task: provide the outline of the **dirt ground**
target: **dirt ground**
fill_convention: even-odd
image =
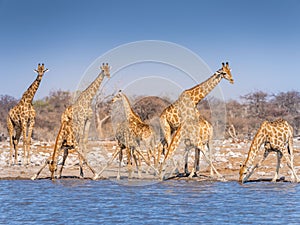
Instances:
[[[52,154],[53,148],[53,144],[35,142],[32,146],[32,151],[31,164],[27,166],[18,165],[8,166],[9,150],[9,143],[3,141],[0,147],[0,179],[30,179],[44,164],[46,159]],[[251,143],[246,141],[235,142],[228,140],[224,141],[214,141],[214,165],[220,174],[222,174],[226,181],[238,181],[240,164],[244,162],[248,153],[249,147]],[[89,144],[90,151],[86,155],[89,162],[94,169],[99,172],[104,167],[116,148],[116,143],[111,141],[99,142],[94,141]],[[274,175],[277,161],[275,152],[270,154],[261,167],[255,170],[254,174],[250,177],[250,181],[270,181]],[[63,171],[62,178],[68,178],[79,179],[79,168],[77,154],[71,153],[67,159],[65,167]],[[207,163],[203,162],[200,166],[200,171],[197,177],[189,178],[182,176],[176,176],[169,174],[164,178],[175,179],[192,179],[201,181],[204,180],[221,180],[216,177],[210,177],[209,170]],[[111,165],[104,172],[99,179],[115,179],[117,174],[118,162],[118,158],[116,158]],[[300,177],[300,140],[294,138],[294,166]],[[283,158],[281,163],[280,172],[281,181],[290,181],[290,172],[286,164],[286,160]],[[142,179],[161,179],[150,172],[147,173],[148,168],[145,164],[142,168]],[[50,179],[50,173],[47,166],[39,176],[39,179]],[[128,179],[127,168],[123,162],[121,173],[121,179]],[[84,167],[85,179],[90,179],[94,176],[85,165]],[[193,161],[193,156],[188,164],[192,167]],[[20,158],[22,158],[22,148],[20,145]],[[262,156],[263,151],[261,151],[256,161]],[[136,171],[132,178],[138,178]],[[183,172],[183,169],[179,167],[179,172]]]

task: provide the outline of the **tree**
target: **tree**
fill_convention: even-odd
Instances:
[[[248,110],[248,117],[256,117],[261,119],[265,118],[266,112],[265,114],[265,110],[267,107],[267,100],[269,96],[268,94],[262,91],[256,91],[258,92],[253,92],[240,97],[246,101],[246,103]]]
[[[6,119],[9,111],[12,108],[18,103],[18,100],[15,98],[11,96],[7,95],[1,95],[0,98],[0,132],[3,134],[7,135]]]

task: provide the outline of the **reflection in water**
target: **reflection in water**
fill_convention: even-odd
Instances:
[[[107,222],[113,223],[142,224],[167,223],[171,224],[178,223],[211,224],[237,224],[252,223],[256,224],[285,223],[298,223],[300,218],[299,214],[300,204],[298,200],[300,196],[299,185],[291,183],[278,183],[260,182],[241,185],[235,182],[224,182],[168,181],[158,183],[145,181],[144,185],[139,181],[123,181],[126,185],[108,180],[101,180],[97,181],[73,179],[65,179],[52,182],[48,180],[29,181],[23,180],[0,180],[0,224],[74,224],[91,223],[99,224]]]

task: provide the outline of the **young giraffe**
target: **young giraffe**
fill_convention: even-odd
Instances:
[[[31,138],[34,125],[35,121],[35,111],[32,104],[33,99],[38,88],[40,84],[42,78],[44,73],[49,70],[44,68],[44,64],[38,64],[38,68],[34,71],[38,74],[36,79],[24,93],[19,103],[10,110],[7,117],[7,125],[8,131],[10,138],[10,153],[9,166],[18,162],[17,158],[18,156],[18,145],[21,134],[23,135],[23,145],[24,157],[23,164],[28,165],[30,161],[30,152]],[[15,130],[15,135],[13,134]]]
[[[251,144],[248,154],[248,156],[243,165],[241,166],[239,174],[240,174],[239,181],[242,183],[246,182],[253,173],[255,169],[259,167],[264,160],[265,160],[269,153],[273,151],[277,153],[277,166],[275,175],[272,180],[275,183],[279,175],[280,162],[283,155],[286,160],[289,167],[292,173],[292,181],[296,181],[299,182],[299,179],[295,171],[293,163],[293,129],[291,125],[287,121],[282,119],[279,119],[272,122],[266,121],[263,122],[257,132]],[[254,160],[260,148],[264,143],[264,149],[265,149],[263,157],[254,167],[253,164]]]
[[[107,164],[93,179],[97,179],[102,173],[111,163],[118,153],[121,161],[122,159],[122,150],[126,149],[128,156],[132,156],[136,162],[136,166],[138,167],[136,157],[137,155],[141,156],[149,166],[156,170],[150,163],[150,157],[153,157],[154,161],[154,164],[156,164],[155,149],[155,135],[153,130],[150,125],[144,123],[141,119],[132,109],[129,101],[126,95],[119,91],[119,93],[113,98],[112,102],[115,103],[120,101],[122,104],[124,112],[125,121],[122,121],[122,123],[118,124],[119,129],[117,128],[116,134],[116,138],[118,141],[119,149],[116,150],[112,157]],[[147,155],[148,153],[148,160],[144,157],[140,150],[140,146],[141,142],[148,148]],[[119,172],[117,177],[119,179]],[[134,152],[132,151],[134,148]]]
[[[63,161],[62,167],[61,167],[58,178],[60,177],[62,172],[65,161],[68,155],[70,149],[74,149],[79,155],[80,177],[84,177],[83,170],[83,161],[85,161],[87,165],[95,175],[95,172],[88,164],[84,157],[87,142],[90,123],[93,113],[91,105],[93,98],[98,90],[105,76],[110,77],[110,68],[108,64],[103,63],[101,67],[101,72],[97,77],[79,96],[76,101],[63,112],[61,119],[61,127],[59,132],[57,136],[53,154],[51,160],[47,159],[45,164],[36,175],[31,178],[36,179],[39,174],[45,167],[45,165],[49,164],[49,168],[51,173],[51,177],[54,178],[53,174],[56,169],[57,165],[57,158],[60,151],[62,148],[64,150]]]
[[[222,63],[222,68],[215,72],[210,78],[203,82],[189,89],[184,91],[181,95],[188,95],[189,99],[180,97],[172,104],[164,110],[160,116],[160,121],[164,136],[164,140],[168,147],[171,141],[171,132],[176,130],[184,119],[180,117],[180,105],[182,105],[181,101],[184,100],[191,101],[195,108],[199,102],[208,95],[221,80],[223,78],[229,80],[230,83],[234,83],[229,66],[228,62],[225,63]]]

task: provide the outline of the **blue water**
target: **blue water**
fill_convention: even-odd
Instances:
[[[266,182],[248,183],[241,185],[236,182],[224,182],[166,181],[143,186],[135,186],[125,185],[108,180],[91,181],[92,180],[67,179],[54,182],[47,180],[30,181],[26,180],[0,180],[0,224],[114,224],[118,223],[127,224],[246,224],[300,224],[300,185],[291,183],[272,183]]]

